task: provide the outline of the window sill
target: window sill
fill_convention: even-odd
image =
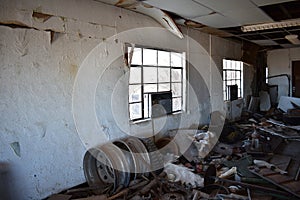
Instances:
[[[154,118],[146,118],[148,119],[144,119],[133,121],[130,120],[129,123],[132,125],[142,123],[149,122]],[[172,113],[166,116],[168,117],[169,116],[173,116],[178,115],[183,113],[183,111],[177,111],[173,113]],[[159,118],[161,117],[157,117],[153,119]],[[163,117],[165,116],[160,116]]]
[[[131,120],[129,121],[131,125],[142,123],[146,122],[150,122],[152,118],[148,118],[146,119],[142,119],[134,121]]]

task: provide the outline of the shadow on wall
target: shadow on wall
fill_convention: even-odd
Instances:
[[[210,122],[211,104],[209,90],[205,82],[203,77],[199,73],[191,63],[189,66],[189,82],[191,86],[195,92],[196,95],[199,103],[199,112],[201,113],[198,126],[199,125],[207,124]],[[190,107],[187,108],[193,110],[193,108],[188,108]],[[190,102],[187,101],[188,105]]]
[[[0,196],[2,200],[7,200],[14,199],[12,195],[10,181],[12,178],[10,167],[10,165],[9,164],[4,162],[0,162]]]

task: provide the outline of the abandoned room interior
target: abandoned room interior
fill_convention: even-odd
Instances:
[[[170,200],[231,199],[254,200],[300,199],[300,1],[296,0],[63,0],[0,0],[0,49],[1,53],[0,80],[0,200],[33,200],[38,199],[61,200],[77,199],[84,200]]]

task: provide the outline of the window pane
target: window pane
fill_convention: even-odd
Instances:
[[[146,93],[153,92],[157,92],[157,84],[144,84],[144,92]]]
[[[172,71],[172,82],[181,82],[181,69],[171,69]]]
[[[136,65],[141,65],[142,63],[142,55],[141,57],[142,53],[141,48],[134,48],[132,59],[132,60],[131,64]],[[130,55],[131,49],[132,48],[134,47],[129,47],[128,50],[129,55]]]
[[[157,66],[157,50],[147,49],[143,49],[143,65],[152,65]]]
[[[235,74],[234,71],[229,71],[227,72],[229,77],[227,78],[231,80],[235,78]]]
[[[173,111],[178,111],[182,109],[182,103],[181,98],[173,98],[172,101],[172,106],[173,110],[172,108]]]
[[[172,83],[172,93],[173,97],[182,96],[181,91],[181,83]]]
[[[168,83],[164,83],[166,84],[158,84],[158,85],[159,90],[157,91],[161,92],[166,91],[170,91],[170,84]]]
[[[158,65],[161,66],[170,66],[170,52],[164,51],[158,51]]]
[[[144,67],[143,70],[143,77],[144,83],[157,83],[157,67]]]
[[[241,74],[240,71],[237,71],[236,74],[236,79],[240,79],[241,78]]]
[[[223,59],[223,69],[227,69],[227,60],[225,59]]]
[[[141,67],[131,67],[130,69],[130,73],[129,84],[140,83],[141,83]]]
[[[158,82],[170,82],[170,68],[158,68]]]
[[[241,87],[239,79],[238,81],[236,81],[237,86],[238,84],[238,89],[242,88]]]
[[[135,104],[131,104],[129,105],[130,113],[130,119],[135,119],[142,118],[142,104],[140,103],[133,103]]]
[[[141,85],[129,85],[129,102],[134,102],[141,101]]]
[[[181,53],[177,53],[171,52],[171,66],[178,67],[182,67],[182,55]]]

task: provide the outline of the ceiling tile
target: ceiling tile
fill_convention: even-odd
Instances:
[[[275,41],[271,40],[251,40],[251,42],[255,43],[262,46],[265,46],[278,45]]]
[[[189,19],[194,18],[199,16],[208,15],[208,14],[213,12],[212,10],[208,8],[203,6],[198,3],[191,0],[183,0],[185,1],[179,0],[163,0],[165,1],[157,0],[145,0],[146,3],[164,10],[175,13],[178,15]]]
[[[266,14],[253,3],[249,0],[221,0],[223,1],[217,0],[193,0],[198,2],[200,2],[199,3],[208,7],[218,13],[224,16],[225,16],[231,21],[241,25],[252,24],[267,22],[273,22],[273,20]]]
[[[209,26],[216,28],[220,28],[229,27],[239,26],[240,25],[236,23],[231,21],[231,20],[226,17],[221,15],[217,13],[214,13],[214,14],[203,16],[192,19],[192,20],[203,24]]]
[[[262,6],[274,4],[283,3],[283,2],[296,1],[294,0],[250,0],[258,6]]]

